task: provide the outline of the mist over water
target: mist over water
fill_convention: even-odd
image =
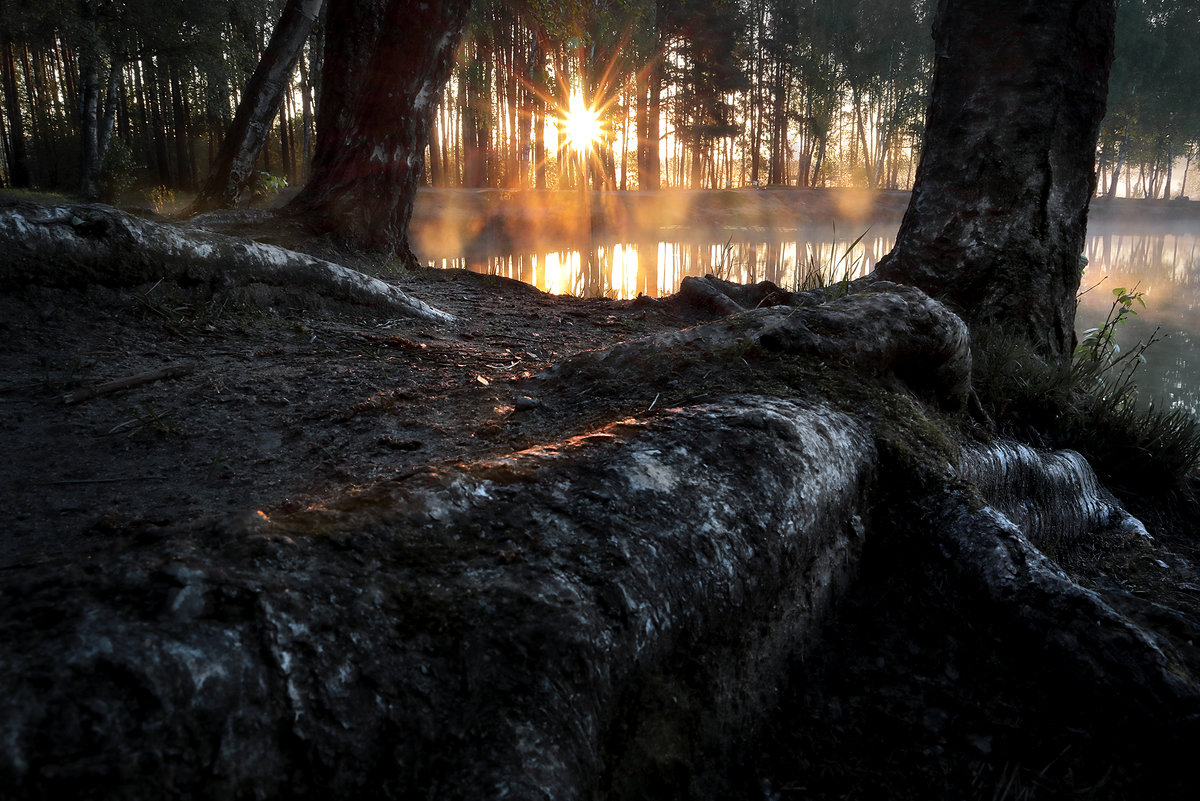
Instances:
[[[796,288],[814,268],[837,280],[865,275],[892,248],[907,195],[870,200],[854,195],[757,192],[725,193],[641,195],[634,203],[607,213],[611,219],[592,232],[560,222],[544,230],[537,221],[570,216],[570,194],[548,195],[513,224],[498,227],[467,222],[484,207],[458,208],[461,231],[425,237],[417,250],[431,267],[463,269],[520,280],[549,293],[631,300],[640,294],[659,298],[676,292],[683,277],[711,274],[742,284],[768,280],[788,289]],[[1134,206],[1094,208],[1084,254],[1090,261],[1082,280],[1077,320],[1078,333],[1103,323],[1117,287],[1144,292],[1145,307],[1119,331],[1116,338],[1123,352],[1157,335],[1136,378],[1145,398],[1200,411],[1200,216],[1180,206],[1153,209],[1142,217]]]

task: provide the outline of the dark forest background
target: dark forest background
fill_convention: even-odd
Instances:
[[[607,134],[596,150],[592,181],[613,189],[764,186],[910,188],[921,144],[931,65],[930,0],[523,0],[476,0],[451,79],[433,113],[424,182],[444,187],[567,188],[578,179],[554,124],[576,92],[602,111]],[[105,199],[168,206],[200,186],[282,10],[284,0],[128,0],[0,1],[0,186],[72,193],[79,190],[87,158],[98,159],[99,190]],[[1184,195],[1200,140],[1200,47],[1200,10],[1193,0],[1121,0],[1108,113],[1099,142],[1100,194],[1163,198]],[[256,167],[258,191],[265,196],[304,183],[312,149],[322,68],[323,30],[317,20]],[[396,37],[424,35],[421,31],[396,30]],[[98,145],[90,151],[81,144],[91,136]]]

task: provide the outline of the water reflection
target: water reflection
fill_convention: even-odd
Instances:
[[[848,266],[850,278],[867,273],[892,247],[898,223],[888,222],[852,230],[830,225],[809,225],[789,230],[747,228],[723,231],[707,238],[680,230],[678,238],[663,237],[633,241],[599,237],[578,247],[496,255],[454,255],[429,258],[430,266],[463,269],[518,279],[551,293],[629,299],[641,294],[658,298],[676,292],[683,277],[711,273],[742,284],[768,280],[793,289],[812,265],[837,266],[839,279]],[[1159,332],[1160,340],[1146,353],[1147,363],[1140,368],[1139,385],[1158,399],[1200,411],[1200,232],[1200,228],[1179,222],[1168,225],[1137,225],[1118,223],[1092,225],[1084,252],[1090,263],[1084,275],[1077,323],[1079,332],[1102,323],[1114,299],[1110,290],[1120,287],[1143,290],[1147,306],[1117,334],[1122,348],[1127,349]]]
[[[476,272],[513,278],[554,294],[631,299],[641,294],[659,298],[676,292],[684,276],[716,275],[731,281],[750,284],[767,279],[787,288],[795,288],[809,269],[835,270],[838,279],[866,274],[893,245],[897,224],[887,223],[851,233],[832,225],[803,227],[787,231],[745,229],[723,232],[723,239],[683,238],[676,240],[649,239],[631,242],[604,238],[578,248],[502,255],[469,255],[428,259],[430,267],[463,268]]]
[[[1146,306],[1117,333],[1117,340],[1124,351],[1157,335],[1160,339],[1146,352],[1146,363],[1139,368],[1138,383],[1149,397],[1163,403],[1180,405],[1200,414],[1200,279],[1200,228],[1178,226],[1171,228],[1146,228],[1131,233],[1129,227],[1115,228],[1094,225],[1089,232],[1086,254],[1090,262],[1082,281],[1082,294],[1077,315],[1077,330],[1081,331],[1102,324],[1113,302],[1113,289],[1121,288],[1142,290]]]

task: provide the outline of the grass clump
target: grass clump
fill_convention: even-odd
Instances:
[[[865,258],[862,254],[854,255],[854,250],[862,241],[871,229],[867,229],[845,247],[839,257],[835,244],[830,244],[827,248],[820,244],[810,245],[805,260],[797,265],[796,272],[793,278],[793,291],[804,291],[816,289],[831,289],[830,299],[848,294],[850,285],[853,279],[862,274]],[[837,232],[834,226],[833,237],[836,243]]]
[[[1073,449],[1084,455],[1108,486],[1119,492],[1134,493],[1168,490],[1191,497],[1190,487],[1200,465],[1200,421],[1187,409],[1165,406],[1141,396],[1135,381],[1136,371],[1156,337],[1122,354],[1114,334],[1142,301],[1140,293],[1116,289],[1113,308],[1103,325],[1087,332],[1069,363],[1044,359],[1028,342],[1013,337],[994,327],[973,332],[974,382],[981,404],[1003,434],[1040,446]]]

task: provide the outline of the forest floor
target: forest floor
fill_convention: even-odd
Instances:
[[[420,300],[459,318],[445,327],[410,319],[378,319],[357,308],[250,310],[181,301],[174,286],[152,285],[135,290],[31,288],[0,294],[0,482],[8,508],[0,548],[0,573],[33,563],[76,563],[113,536],[154,539],[163,529],[203,518],[277,514],[314,506],[380,482],[398,481],[417,471],[517,450],[608,422],[581,397],[559,411],[538,397],[531,378],[569,355],[692,324],[663,304],[547,295],[519,282],[460,271],[406,270],[319,249],[317,254],[380,275]],[[914,603],[910,593],[930,590],[882,582],[874,594],[848,607],[827,650],[813,657],[819,670],[797,694],[765,747],[771,768],[754,768],[764,798],[928,798],[938,788],[955,798],[1050,797],[1050,785],[1101,798],[1131,778],[1102,771],[1079,773],[1082,762],[1055,758],[1055,749],[1072,749],[1072,729],[1050,732],[1033,749],[1023,731],[1030,717],[1017,697],[1001,696],[1011,677],[994,669],[995,643],[969,644],[970,626],[932,627],[921,611],[932,607]],[[174,366],[180,374],[79,400],[79,394]],[[890,617],[878,615],[879,603],[895,610]],[[900,633],[910,623],[921,635]]]

